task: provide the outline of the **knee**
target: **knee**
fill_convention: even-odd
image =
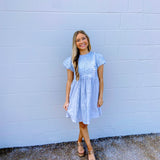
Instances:
[[[83,129],[87,127],[87,124],[82,123],[84,122],[79,122],[79,124],[80,128],[84,128]]]

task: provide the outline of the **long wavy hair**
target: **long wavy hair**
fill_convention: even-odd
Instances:
[[[85,32],[86,31],[80,30],[79,30],[75,32],[73,36],[72,49],[72,61],[75,71],[76,79],[78,82],[79,78],[78,65],[78,61],[80,53],[80,52],[76,45],[76,38],[79,33],[83,34],[87,37],[88,43],[88,50],[90,53],[91,47],[90,40],[88,36]]]

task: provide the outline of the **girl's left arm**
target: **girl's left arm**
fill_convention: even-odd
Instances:
[[[99,85],[99,91],[98,102],[97,106],[98,104],[98,108],[99,106],[100,108],[103,103],[103,90],[104,86],[103,79],[103,66],[105,65],[102,65],[98,67],[98,71]]]

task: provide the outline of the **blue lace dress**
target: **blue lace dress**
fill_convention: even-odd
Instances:
[[[97,118],[98,117],[102,114],[101,109],[102,108],[97,106],[98,101],[99,89],[99,80],[97,70],[99,66],[105,64],[106,62],[104,58],[101,54],[90,51],[90,52],[84,55],[79,55],[78,66],[79,75],[80,75],[78,82],[76,79],[74,68],[71,60],[71,56],[67,57],[63,62],[64,67],[74,72],[74,78],[72,82],[70,91],[69,100],[69,104],[68,109],[66,112],[66,117],[71,118],[72,121],[76,123],[81,122],[85,124],[90,124],[90,120],[93,118]]]

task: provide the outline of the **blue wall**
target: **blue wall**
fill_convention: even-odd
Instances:
[[[93,138],[139,134],[155,132],[160,132],[160,55],[160,8],[160,1],[156,0],[118,0],[80,0],[63,0],[59,1],[55,0],[33,0],[0,0],[0,102],[0,148],[19,146],[27,146],[69,141],[76,141],[78,137],[78,125],[73,123],[70,119],[65,118],[65,113],[63,106],[65,99],[65,89],[67,77],[66,71],[62,64],[63,60],[71,54],[72,40],[73,33],[77,30],[82,29],[86,31],[90,37],[93,51],[103,54],[107,62],[104,66],[104,104],[102,110],[103,114],[100,118],[92,120],[89,129],[90,137]]]

